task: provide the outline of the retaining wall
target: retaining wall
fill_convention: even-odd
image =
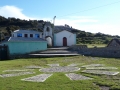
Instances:
[[[119,58],[120,56],[120,48],[110,47],[96,48],[98,47],[92,48],[83,47],[82,45],[80,46],[73,46],[68,49],[73,50],[74,50],[78,52],[79,54],[92,56],[105,57],[114,57]],[[81,48],[81,46],[82,46],[82,47]]]

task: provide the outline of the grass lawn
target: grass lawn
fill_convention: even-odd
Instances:
[[[39,69],[35,69],[34,72],[35,72],[34,74],[24,75],[19,76],[11,77],[4,78],[0,77],[0,90],[100,90],[100,87],[98,86],[106,86],[110,87],[111,90],[120,90],[120,73],[117,75],[113,76],[103,75],[99,75],[82,73],[81,71],[85,69],[86,68],[81,68],[79,71],[73,72],[79,74],[93,78],[92,80],[71,80],[67,77],[64,75],[67,73],[55,73],[44,82],[33,82],[23,81],[20,79],[31,77],[29,76],[34,76],[42,73],[44,72],[40,72]],[[91,57],[81,56],[74,56],[72,57],[63,57],[45,58],[37,58],[23,59],[19,59],[4,61],[0,61],[0,74],[7,73],[9,72],[3,72],[4,70],[15,69],[24,69],[25,66],[29,66],[34,65],[44,67],[51,67],[46,64],[53,64],[57,63],[61,65],[59,66],[66,66],[73,63],[78,63],[78,67],[80,67],[84,65],[95,64],[104,64],[105,66],[116,67],[119,69],[115,70],[120,72],[120,59],[110,58]]]
[[[92,48],[96,46],[97,47],[106,47],[108,45],[104,44],[87,44],[88,49],[89,48]]]

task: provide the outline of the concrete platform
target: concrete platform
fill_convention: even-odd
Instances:
[[[35,57],[33,56],[38,57],[50,57],[63,56],[74,56],[81,55],[79,54],[75,51],[71,51],[67,49],[70,47],[56,47],[54,48],[48,48],[47,50],[33,53],[32,53],[28,55]]]

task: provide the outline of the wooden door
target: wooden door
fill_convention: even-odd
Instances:
[[[67,38],[65,37],[63,37],[63,46],[67,46]]]

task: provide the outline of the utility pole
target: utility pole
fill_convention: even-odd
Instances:
[[[54,46],[54,29],[55,25],[54,24],[55,24],[55,20],[56,16],[54,16],[53,20],[53,37],[52,42],[53,40],[53,45],[51,46]]]

